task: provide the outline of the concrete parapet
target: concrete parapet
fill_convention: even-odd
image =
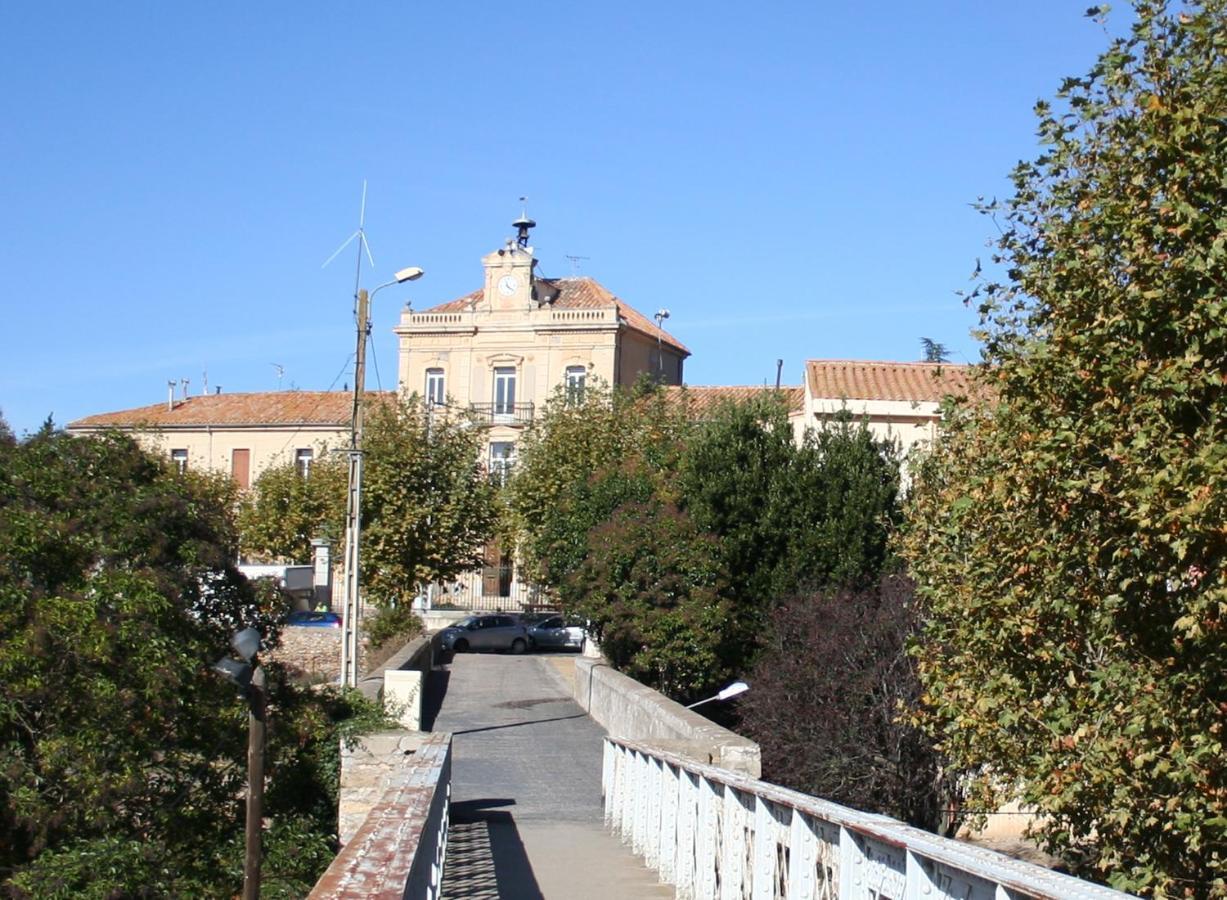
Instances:
[[[358,746],[343,751],[341,781],[342,825],[340,835],[343,848],[308,896],[313,900],[438,897],[448,833],[451,775],[451,734],[440,733],[429,734],[389,731],[364,736]],[[346,821],[347,794],[350,802],[350,821]],[[362,802],[353,801],[360,794]]]
[[[602,659],[575,658],[574,697],[581,707],[613,737],[643,742],[703,764],[712,765],[757,778],[761,776],[761,751],[756,743],[716,724],[648,687],[616,671]]]
[[[422,635],[408,642],[382,666],[367,674],[359,683],[359,690],[370,699],[383,698],[384,704],[398,711],[400,724],[407,729],[419,730],[421,726],[421,710],[425,680],[432,668],[435,654],[435,644],[430,635]]]
[[[399,786],[407,775],[412,757],[424,742],[425,734],[397,730],[371,733],[360,737],[351,745],[341,747],[341,765],[338,810],[338,840],[343,847],[358,830],[370,812],[388,790]]]

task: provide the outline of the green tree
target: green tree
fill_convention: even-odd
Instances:
[[[222,481],[175,475],[123,436],[78,439],[47,429],[21,443],[0,443],[0,679],[6,687],[0,700],[0,868],[23,872],[45,855],[90,846],[119,861],[140,842],[139,858],[159,861],[144,873],[151,891],[196,893],[222,862],[216,829],[230,827],[235,816],[233,797],[242,789],[242,730],[235,726],[235,697],[207,668],[224,650],[234,627],[252,624],[274,639],[275,598],[260,599],[233,568],[235,530],[228,524],[230,496]]]
[[[238,536],[232,517],[236,489],[229,477],[177,473],[122,435],[75,439],[48,427],[20,443],[0,438],[0,677],[6,687],[0,697],[0,891],[42,898],[145,896],[232,897],[241,885],[244,784],[247,710],[232,688],[210,669],[237,627],[258,627],[267,647],[275,645],[285,599],[265,582],[249,583],[233,568]],[[287,682],[281,669],[268,665],[272,725],[268,742],[264,894],[271,897],[303,897],[334,853],[339,737],[386,724],[380,712],[358,696],[302,691]]]
[[[480,564],[482,547],[494,535],[500,516],[497,491],[486,476],[481,461],[483,434],[470,419],[430,410],[416,395],[402,395],[368,406],[363,442],[365,453],[363,492],[363,553],[366,591],[378,604],[389,605],[402,598],[413,597],[419,583],[452,579]]]
[[[558,591],[586,558],[589,531],[607,521],[617,507],[627,500],[645,501],[659,491],[666,493],[685,439],[693,427],[680,405],[667,400],[664,392],[645,382],[632,389],[612,389],[598,381],[587,386],[581,399],[559,389],[547,404],[539,420],[519,444],[519,459],[509,491],[509,504],[515,527],[521,567],[530,580]]]
[[[241,502],[238,518],[241,536],[241,548],[245,556],[268,561],[309,562],[312,558],[311,539],[327,535],[337,547],[344,535],[348,468],[343,455],[334,453],[320,458],[312,464],[308,475],[304,477],[294,462],[271,466],[263,471]]]
[[[586,557],[563,585],[569,607],[589,620],[592,634],[600,643],[604,654],[618,670],[681,701],[698,699],[707,689],[740,671],[745,636],[736,626],[733,603],[728,599],[717,543],[711,535],[703,534],[674,506],[653,497],[643,502],[630,501],[620,504],[607,519],[588,532]]]
[[[917,655],[928,701],[922,719],[958,766],[981,771],[975,788],[986,808],[1011,795],[1038,808],[1038,835],[1078,872],[1102,878],[1123,889],[1157,895],[1227,896],[1227,756],[1223,732],[1227,716],[1227,564],[1227,441],[1225,437],[1227,202],[1227,4],[1213,0],[1170,13],[1163,2],[1138,0],[1131,34],[1114,42],[1085,77],[1066,79],[1057,106],[1037,104],[1044,153],[1014,170],[1014,196],[985,208],[1002,228],[996,256],[1007,279],[982,281],[974,295],[982,315],[986,358],[979,401],[951,411],[942,445],[918,474],[905,548],[925,600],[928,625]]]
[[[920,340],[922,346],[923,356],[923,361],[936,363],[947,362],[949,359],[949,350],[945,345],[934,340],[928,337],[921,337]]]

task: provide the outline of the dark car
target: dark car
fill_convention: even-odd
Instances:
[[[343,622],[342,617],[337,613],[326,611],[299,610],[290,613],[287,617],[285,624],[291,626],[329,628],[340,628]]]
[[[528,634],[535,647],[554,649],[570,649],[583,650],[586,634],[584,626],[573,620],[567,620],[559,615],[553,615],[535,622],[528,627]]]
[[[531,645],[527,630],[516,618],[505,614],[472,615],[440,631],[440,644],[443,649],[455,652],[466,652],[478,650],[507,650],[516,654],[525,652]]]

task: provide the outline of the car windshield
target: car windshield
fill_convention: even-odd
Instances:
[[[455,623],[450,627],[465,629],[472,625],[478,621],[478,617],[474,616],[470,616]]]

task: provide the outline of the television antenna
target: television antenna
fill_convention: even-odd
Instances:
[[[285,372],[285,368],[282,364],[274,363],[269,364],[275,369],[278,381],[278,390],[281,391],[282,381]]]
[[[570,262],[572,278],[579,275],[582,261],[589,261],[592,257],[566,254],[565,257]]]

